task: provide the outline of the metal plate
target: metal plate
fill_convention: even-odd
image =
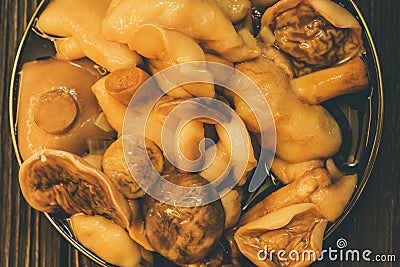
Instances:
[[[363,92],[345,96],[323,103],[337,120],[342,130],[344,139],[341,149],[334,159],[341,169],[350,173],[357,173],[359,177],[356,190],[342,215],[333,223],[329,224],[325,233],[325,238],[332,234],[348,215],[362,193],[369,179],[379,148],[383,124],[383,89],[381,72],[378,58],[371,34],[361,13],[353,0],[347,0],[335,1],[351,12],[359,22],[363,30],[362,35],[366,52],[363,58],[367,66],[370,84],[369,89]],[[10,125],[14,149],[19,165],[22,161],[18,148],[17,137],[17,122],[19,71],[24,63],[43,57],[54,56],[55,52],[52,42],[39,37],[33,30],[34,22],[50,0],[43,0],[33,15],[22,38],[16,57],[11,79],[9,106]],[[101,266],[111,266],[81,245],[73,236],[66,220],[53,214],[45,213],[46,217],[59,233],[78,250]],[[175,266],[156,256],[155,266]],[[270,188],[264,194],[272,192]]]

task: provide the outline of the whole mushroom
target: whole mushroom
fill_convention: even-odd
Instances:
[[[203,206],[185,207],[174,206],[164,203],[146,195],[144,201],[145,231],[148,238],[155,250],[168,259],[180,265],[195,263],[206,257],[216,244],[224,230],[225,214],[220,199],[214,202]],[[173,174],[164,176],[169,181],[180,186],[191,187],[204,185],[208,182],[203,178],[195,174]]]

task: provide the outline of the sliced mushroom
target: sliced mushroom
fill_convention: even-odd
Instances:
[[[220,200],[201,206],[185,207],[173,206],[156,200],[151,197],[146,195],[144,202],[145,230],[148,238],[155,250],[168,259],[180,265],[195,263],[203,259],[214,247],[222,234],[224,227],[225,214]],[[195,187],[207,184],[206,180],[199,176],[194,174],[172,174],[165,176],[165,179],[177,185],[188,187]],[[153,190],[161,193],[162,188],[158,188],[156,184]],[[173,192],[164,192],[166,198]],[[217,194],[217,192],[207,192],[204,194]]]
[[[257,266],[307,266],[318,259],[321,254],[324,231],[328,221],[321,215],[317,206],[313,204],[303,203],[282,208],[266,215],[239,228],[234,235],[235,240],[242,254],[245,256]],[[286,253],[280,253],[281,250]]]
[[[331,66],[337,63],[345,61],[359,55],[363,50],[363,41],[361,37],[361,27],[358,22],[347,10],[330,0],[284,0],[267,9],[263,16],[262,21],[262,27],[271,30],[275,37],[274,44],[291,57],[297,76],[301,76],[314,71]]]
[[[22,193],[29,204],[34,208],[40,211],[52,213],[54,212],[63,211],[70,215],[82,212],[88,215],[101,215],[113,221],[123,228],[128,228],[131,222],[132,217],[129,206],[125,198],[115,187],[106,175],[92,167],[81,158],[71,153],[57,150],[44,149],[28,158],[21,166],[19,173],[19,181]]]
[[[102,216],[97,215],[93,216],[89,216],[82,213],[78,213],[70,217],[69,221],[75,237],[84,247],[88,249],[107,262],[116,265],[126,267],[149,267],[151,262],[148,262],[143,258],[140,246],[131,239],[126,231],[118,225]]]
[[[114,184],[119,191],[128,199],[135,199],[145,196],[143,191],[132,176],[128,168],[124,155],[122,138],[119,138],[108,148],[103,157],[102,163],[103,171]],[[164,158],[160,150],[155,143],[149,140],[146,140],[146,151],[155,169],[160,173],[162,172],[164,163]],[[135,162],[135,151],[134,148],[129,148],[133,150],[131,155],[132,159],[129,159]],[[145,176],[145,168],[142,167],[143,173],[137,175]],[[140,159],[137,159],[136,162],[140,162]]]
[[[88,151],[87,139],[94,139],[113,138],[116,132],[103,130],[96,125],[95,119],[100,113],[99,106],[90,88],[95,83],[99,76],[92,63],[87,60],[68,62],[51,58],[38,61],[29,62],[24,64],[21,71],[18,110],[18,144],[21,155],[24,160],[39,150],[44,148],[65,150],[80,155]]]
[[[103,38],[101,32],[101,22],[105,15],[111,0],[100,0],[95,3],[89,0],[56,0],[49,3],[39,17],[37,27],[42,31],[48,34],[69,38],[66,43],[60,44],[58,40],[56,48],[61,48],[59,52],[60,56],[65,59],[76,58],[78,54],[83,54],[101,66],[110,71],[135,65],[142,61],[136,53],[132,51],[125,45],[108,41]]]

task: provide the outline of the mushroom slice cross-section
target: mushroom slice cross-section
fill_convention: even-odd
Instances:
[[[127,201],[106,176],[106,175],[92,167],[80,157],[68,152],[57,150],[44,149],[28,158],[21,166],[19,173],[19,180],[21,189],[24,196],[28,203],[34,208],[40,211],[52,213],[60,211],[63,211],[71,215],[81,212],[90,215],[101,215],[113,221],[124,228],[128,228],[131,222],[131,212]]]

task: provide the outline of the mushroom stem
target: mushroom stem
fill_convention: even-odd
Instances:
[[[96,97],[100,106],[113,129],[120,133],[122,132],[124,118],[127,107],[114,98],[110,95],[106,88],[105,83],[107,76],[97,81],[92,87],[92,92]]]
[[[333,67],[302,76],[291,80],[291,85],[296,95],[310,104],[318,104],[338,96],[361,91],[365,89],[368,85],[367,69],[364,63],[360,57],[358,57],[348,62],[334,67]]]
[[[39,128],[47,133],[54,134],[61,134],[66,132],[74,123],[78,115],[78,107],[76,101],[73,96],[69,93],[60,89],[56,89],[45,93],[41,95],[39,100],[35,108],[34,117],[35,122]],[[49,116],[50,113],[53,116]]]
[[[112,72],[107,77],[105,81],[105,86],[107,91],[110,95],[121,103],[127,106],[132,98],[136,92],[145,81],[150,78],[149,74],[140,68],[133,66],[123,69],[119,69]]]

